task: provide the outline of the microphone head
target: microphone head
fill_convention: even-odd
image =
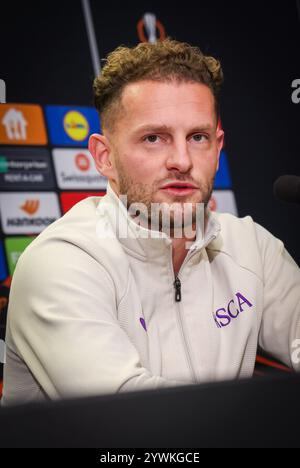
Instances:
[[[280,200],[292,203],[300,203],[300,177],[293,175],[283,175],[278,178],[275,182],[273,188],[275,197]]]

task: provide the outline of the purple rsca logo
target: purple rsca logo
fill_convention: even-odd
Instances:
[[[143,318],[140,318],[140,322],[143,327],[146,332],[147,330],[147,329],[145,321]]]
[[[231,324],[232,321],[238,318],[240,314],[244,312],[245,310],[253,307],[249,300],[239,292],[237,292],[234,299],[231,299],[225,307],[217,309],[216,314],[215,312],[214,317],[217,327],[220,328],[226,327]]]

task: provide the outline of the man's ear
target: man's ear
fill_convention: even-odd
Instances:
[[[216,172],[217,172],[219,168],[219,164],[221,152],[224,146],[224,132],[220,127],[219,129],[218,127],[216,136],[217,142],[218,156],[218,160]]]
[[[114,168],[111,162],[111,146],[109,142],[108,138],[103,135],[99,134],[94,134],[90,136],[88,148],[95,161],[95,165],[97,169],[101,174],[109,179],[114,178],[115,173]]]

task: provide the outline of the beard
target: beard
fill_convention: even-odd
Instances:
[[[193,200],[194,196],[190,200],[182,201],[182,197],[178,197],[174,196],[174,201],[170,202],[161,201],[157,200],[157,190],[163,181],[154,181],[151,185],[140,182],[135,182],[126,171],[123,165],[118,157],[116,157],[116,168],[118,173],[119,183],[119,196],[123,196],[126,203],[126,207],[131,217],[136,220],[138,218],[139,224],[148,229],[165,232],[172,237],[182,237],[179,233],[185,230],[195,229],[195,225],[199,221],[199,217],[203,214],[203,223],[207,207],[212,194],[214,183],[214,176],[208,183],[200,182],[196,183],[198,190],[197,200]],[[187,179],[186,175],[174,175],[171,180],[189,182],[196,182]],[[139,208],[143,205],[143,209]]]

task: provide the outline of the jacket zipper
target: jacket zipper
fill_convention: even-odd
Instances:
[[[174,277],[173,285],[175,290],[175,302],[181,302],[182,297],[181,288],[181,281],[179,277],[179,274],[182,269],[188,260],[192,257],[194,253],[190,255],[188,253],[187,257],[184,260],[183,264],[182,264],[178,274]],[[173,272],[172,252],[172,248],[171,251],[171,271]]]
[[[181,302],[181,282],[177,275],[173,284],[175,289],[175,302]]]
[[[172,257],[172,247],[171,249],[171,269],[173,276],[174,282],[173,280],[173,285],[175,289],[175,301],[177,305],[177,316],[185,349],[189,368],[193,378],[194,382],[197,383],[196,375],[193,367],[190,353],[184,330],[183,322],[181,314],[181,309],[180,304],[182,296],[181,291],[181,281],[179,277],[179,274],[183,267],[186,262],[187,258],[184,261],[179,272],[175,277],[174,273]]]

